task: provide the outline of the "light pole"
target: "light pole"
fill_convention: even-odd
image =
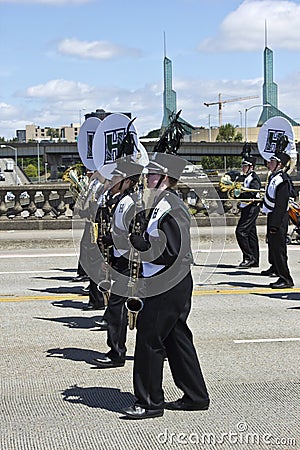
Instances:
[[[247,108],[245,108],[245,142],[248,142],[248,136],[247,119],[247,112],[253,108],[260,107],[269,107],[272,105],[268,104],[258,104],[256,105],[252,105],[251,107]]]
[[[10,145],[4,144],[3,143],[0,147],[3,148],[8,148],[12,149],[15,153],[15,184],[18,185],[17,166],[18,164],[17,160],[18,162],[17,152],[17,148],[14,147]]]
[[[242,111],[240,110],[238,111],[240,115],[240,125],[241,133],[241,135],[243,130],[242,129],[242,122],[243,124],[242,117]]]
[[[47,169],[48,163],[46,162],[44,163],[45,167],[45,184],[47,181]]]
[[[40,143],[41,142],[37,141],[37,164],[38,178],[38,182],[39,184],[41,180],[40,179]]]

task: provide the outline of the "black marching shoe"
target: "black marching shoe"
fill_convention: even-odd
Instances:
[[[264,276],[276,277],[277,275],[273,268],[274,267],[270,267],[269,269],[261,271],[261,273],[260,274]]]
[[[269,286],[270,287],[273,289],[281,289],[290,288],[294,286],[294,283],[291,281],[287,281],[281,278],[280,278],[274,283],[270,283]]]
[[[98,321],[95,321],[95,325],[100,327],[100,330],[107,330],[108,328],[108,322],[104,319],[102,319]]]
[[[89,281],[89,277],[85,275],[79,275],[75,277],[70,280],[72,282],[84,282]]]
[[[165,410],[161,409],[152,410],[148,409],[145,409],[139,406],[134,405],[132,406],[127,408],[122,411],[123,415],[122,419],[123,418],[134,420],[148,419],[151,418],[159,417],[163,416]]]
[[[243,268],[258,267],[258,263],[257,263],[253,260],[245,259],[247,260],[242,261],[238,266],[238,268]]]
[[[194,411],[204,410],[208,410],[209,406],[209,403],[190,403],[186,402],[182,399],[178,399],[178,400],[171,402],[166,402],[165,405],[165,409],[169,410]]]
[[[83,295],[89,295],[90,290],[90,286],[85,287],[80,289],[80,294]]]
[[[90,303],[88,304],[82,308],[83,311],[96,310],[103,310],[106,308],[103,306],[91,304]]]
[[[98,358],[94,358],[93,360],[93,364],[94,364],[99,368],[109,368],[122,367],[125,365],[125,361],[124,360],[120,360],[114,359],[116,360],[111,359],[109,356],[105,355],[103,356]]]

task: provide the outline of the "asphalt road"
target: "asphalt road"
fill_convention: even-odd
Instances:
[[[32,236],[32,241],[24,231],[19,237],[24,246],[2,246],[0,257],[1,290],[0,297],[1,331],[1,393],[0,450],[21,450],[172,449],[300,449],[300,320],[300,246],[295,244],[288,247],[290,268],[295,281],[295,288],[281,291],[268,288],[268,283],[275,279],[260,276],[260,271],[268,267],[266,245],[263,240],[263,229],[260,229],[261,267],[247,270],[236,269],[241,257],[231,230],[224,240],[222,229],[218,233],[212,238],[193,232],[193,248],[195,253],[193,306],[189,322],[211,398],[211,406],[208,412],[178,412],[166,411],[162,418],[131,422],[120,419],[120,410],[133,402],[132,373],[135,331],[128,331],[128,352],[126,365],[122,368],[103,370],[95,369],[91,363],[92,358],[106,351],[106,333],[97,331],[94,320],[102,315],[102,311],[86,312],[81,310],[88,298],[78,293],[83,284],[70,282],[75,273],[77,264],[76,243],[74,247],[69,231],[61,232],[61,239],[53,232]],[[164,380],[166,401],[178,398],[180,393],[174,384],[166,361]],[[0,234],[0,245],[8,242],[8,234]],[[11,233],[11,237],[16,241],[17,234]]]

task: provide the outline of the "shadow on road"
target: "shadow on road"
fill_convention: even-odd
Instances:
[[[51,303],[51,305],[56,307],[65,308],[81,309],[85,307],[87,303],[83,302],[79,302],[71,300],[63,300],[61,301],[55,301]]]
[[[48,349],[46,357],[53,357],[75,361],[81,361],[91,365],[95,366],[93,359],[103,356],[103,353],[97,351],[78,348],[69,347],[65,348],[58,348]],[[126,356],[126,361],[133,361],[133,356]],[[97,367],[92,367],[92,369],[100,369]]]
[[[99,321],[102,317],[103,316],[89,317],[83,317],[75,316],[73,317],[59,317],[55,318],[37,317],[33,317],[34,319],[61,323],[65,326],[70,328],[87,329],[97,328],[97,325],[95,324],[95,320]]]
[[[120,389],[103,387],[85,387],[85,388],[75,385],[62,392],[63,400],[75,404],[83,404],[92,408],[99,408],[114,412],[118,412],[121,413],[123,409],[133,404],[136,398],[129,392],[121,392]]]
[[[252,295],[257,295],[267,297],[272,299],[283,300],[296,301],[300,302],[300,292],[285,292],[283,288],[281,292],[280,292],[257,294],[259,293],[255,293]],[[287,308],[290,309],[300,309],[300,307],[290,307],[292,308]]]
[[[55,294],[71,294],[82,295],[81,289],[85,286],[81,285],[79,286],[62,287],[54,288],[36,289],[32,288],[29,290],[36,292],[41,292]]]
[[[103,353],[96,351],[86,349],[67,347],[69,348],[55,348],[47,350],[47,357],[52,357],[66,359],[74,361],[80,361],[85,362],[88,364],[93,364],[93,359],[98,358],[103,355]]]
[[[73,277],[63,276],[56,276],[48,277],[38,276],[34,276],[36,277],[31,277],[32,279],[49,280],[64,281],[69,282],[73,280]]]

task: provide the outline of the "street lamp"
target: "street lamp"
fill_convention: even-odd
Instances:
[[[240,115],[240,123],[241,133],[242,131],[242,111],[240,110],[238,111]]]
[[[15,184],[18,185],[17,166],[18,166],[17,157],[17,148],[14,147],[10,145],[5,144],[1,144],[0,148],[8,148],[12,149],[15,153]]]
[[[247,119],[247,112],[253,108],[260,107],[271,107],[271,105],[269,104],[258,104],[256,105],[252,105],[251,107],[247,108],[245,108],[245,142],[248,142],[248,136]]]
[[[40,179],[40,143],[38,139],[37,142],[37,164],[38,178],[38,182],[39,184],[41,180]]]
[[[79,124],[81,127],[81,112],[87,110],[84,108],[80,109],[79,110]]]
[[[47,169],[48,163],[46,162],[44,163],[45,167],[45,184],[47,181]]]

